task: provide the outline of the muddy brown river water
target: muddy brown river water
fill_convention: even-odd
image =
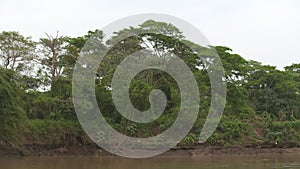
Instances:
[[[144,159],[129,159],[117,157],[36,157],[18,158],[4,157],[0,158],[0,169],[198,169],[202,168],[207,169],[218,169],[222,168],[231,169],[285,169],[300,168],[300,154],[287,154],[283,155],[250,155],[246,156],[236,155],[216,156],[206,157],[202,156],[186,157],[159,157]]]

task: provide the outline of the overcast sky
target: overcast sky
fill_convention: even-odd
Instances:
[[[85,34],[89,30],[99,29],[116,20],[129,15],[144,13],[161,13],[175,16],[185,20],[197,27],[208,39],[212,45],[221,45],[231,47],[233,51],[248,59],[259,61],[265,64],[275,65],[281,68],[292,63],[300,63],[300,1],[296,0],[214,0],[124,0],[109,0],[105,1],[97,0],[52,0],[48,1],[38,0],[0,0],[0,31],[18,31],[22,34],[27,36],[31,35],[35,39],[45,36],[44,32],[54,34],[58,30],[62,35],[75,36],[80,36]]]

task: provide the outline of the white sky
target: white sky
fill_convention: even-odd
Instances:
[[[80,36],[85,34],[89,30],[99,29],[116,20],[129,15],[144,13],[161,13],[175,16],[185,20],[197,27],[208,39],[212,45],[221,45],[231,47],[233,51],[248,59],[259,61],[265,64],[275,65],[281,68],[292,63],[300,63],[300,1],[294,0],[197,0],[110,0],[106,1],[96,0],[86,0],[82,1],[76,0],[52,0],[48,1],[38,0],[0,0],[0,31],[18,31],[22,34],[27,36],[31,35],[35,39],[45,36],[44,32],[54,34],[58,30],[62,35],[75,36]]]

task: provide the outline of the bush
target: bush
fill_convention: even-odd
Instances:
[[[29,120],[28,124],[24,131],[24,138],[28,143],[33,144],[45,144],[54,146],[59,145],[66,145],[80,143],[80,144],[84,144],[86,143],[88,138],[87,137],[80,125],[79,122],[75,121],[68,121],[46,120],[40,120],[36,119],[34,120]]]
[[[284,144],[293,143],[297,145],[300,145],[300,120],[296,120],[297,121],[295,121],[275,122],[271,123],[266,130],[265,135],[265,142],[269,143],[273,143]]]

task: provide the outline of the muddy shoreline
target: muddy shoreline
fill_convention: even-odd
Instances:
[[[264,154],[268,155],[283,154],[300,154],[300,147],[282,147],[278,146],[276,147],[268,145],[260,146],[216,146],[198,145],[193,146],[180,146],[172,149],[165,153],[159,156],[212,156],[237,155],[259,155]],[[8,145],[2,144],[0,147],[0,157],[17,157],[15,156],[24,157],[29,157],[62,156],[93,156],[97,157],[106,156],[116,156],[92,144],[84,146],[79,145],[63,146],[59,146],[39,145],[35,144],[31,145],[24,145],[21,147],[15,147]]]

